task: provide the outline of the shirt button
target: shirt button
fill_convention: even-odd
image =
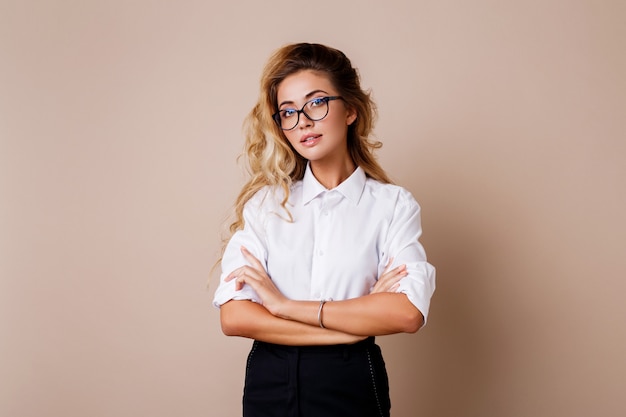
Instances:
[[[324,251],[323,250],[319,250],[318,252],[319,256],[323,256],[324,255]]]

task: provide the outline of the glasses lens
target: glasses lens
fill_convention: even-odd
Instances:
[[[306,103],[304,110],[307,116],[311,119],[315,121],[321,120],[327,115],[328,111],[328,100],[325,98],[315,98]]]
[[[279,112],[280,125],[282,129],[287,130],[294,128],[297,124],[299,117],[299,113],[295,110],[291,109],[287,109]]]

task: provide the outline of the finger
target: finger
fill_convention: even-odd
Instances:
[[[405,264],[393,269],[383,276],[381,276],[371,291],[372,293],[377,292],[390,292],[399,286],[399,281],[407,275],[408,275]]]
[[[246,265],[233,270],[225,279],[225,281],[230,281],[245,273],[246,273],[246,271],[252,267],[250,267]]]
[[[380,277],[379,280],[384,282],[393,279],[397,278],[398,276],[402,277],[406,275],[407,274],[406,269],[406,265],[403,264],[387,272]]]
[[[387,275],[392,275],[397,274],[406,269],[406,265],[404,264],[402,264],[388,271],[387,270]]]
[[[406,265],[404,264],[399,266],[393,270],[393,275],[401,275],[403,276],[407,274]]]
[[[245,268],[248,267],[241,267],[230,273],[224,280],[227,282],[235,280],[235,290],[239,290],[243,288],[244,284],[249,283],[249,281],[253,281],[255,278],[253,274],[249,274]]]
[[[245,275],[237,278],[235,286],[236,291],[237,290],[242,290],[245,284],[251,285],[249,284],[254,280],[248,280],[246,276]]]
[[[252,270],[247,269],[243,269],[239,275],[234,276],[235,280],[235,286],[236,290],[241,290],[245,284],[250,285],[253,289],[257,290],[259,282],[258,276],[249,272]]]
[[[227,282],[232,280],[244,273],[247,273],[251,275],[256,275],[258,276],[260,272],[264,272],[266,271],[262,268],[260,269],[253,266],[250,266],[247,265],[240,267],[231,272],[224,280]],[[254,256],[250,255],[254,260]]]
[[[392,257],[390,257],[383,271],[383,275],[388,272],[394,260],[394,258]]]
[[[240,275],[242,268],[237,268],[229,274],[228,275],[225,279],[226,282],[230,281]]]
[[[262,263],[250,252],[243,246],[242,245],[241,250],[241,251],[245,258],[256,268],[261,270],[265,270]]]

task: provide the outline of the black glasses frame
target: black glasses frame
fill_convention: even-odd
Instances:
[[[319,121],[323,119],[328,115],[329,111],[329,106],[327,102],[340,99],[343,100],[342,96],[327,96],[325,97],[316,97],[304,103],[304,104],[300,110],[290,109],[291,110],[295,110],[297,114],[297,118],[295,123],[293,127],[289,128],[283,128],[281,122],[280,113],[285,110],[280,110],[272,115],[272,117],[277,124],[282,130],[287,131],[295,129],[299,123],[300,118],[300,114],[304,114],[309,120],[314,121]],[[309,116],[304,109],[308,104],[317,100],[322,100],[326,104],[327,108],[326,113],[322,117],[315,119]]]

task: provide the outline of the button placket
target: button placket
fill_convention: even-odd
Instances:
[[[314,221],[313,236],[312,269],[312,280],[310,288],[312,299],[319,299],[321,295],[324,285],[324,278],[325,274],[324,261],[322,263],[324,242],[323,230],[327,227],[321,219],[324,217],[322,213],[325,211],[325,202],[327,193],[325,192],[312,202],[314,206],[313,214],[315,217]]]
[[[338,206],[343,198],[342,194],[335,190],[331,190],[323,193],[319,198],[317,210],[314,210],[315,219],[314,236],[314,249],[312,262],[314,266],[313,280],[311,284],[311,296],[315,299],[328,296],[325,290],[328,286],[325,281],[330,274],[328,269],[332,267],[329,263],[328,257],[332,255],[328,252],[332,240],[334,231],[332,211]]]

